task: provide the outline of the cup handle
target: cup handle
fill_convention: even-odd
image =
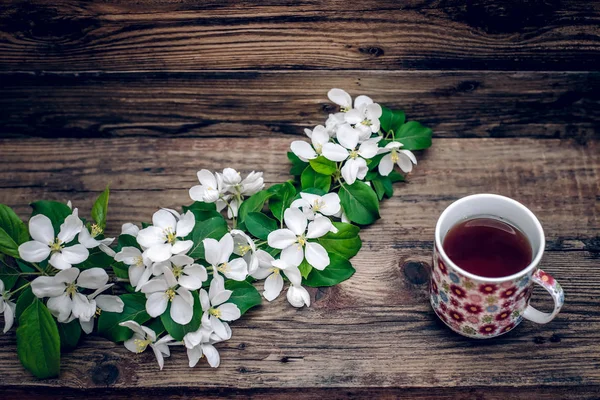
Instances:
[[[561,286],[553,277],[539,268],[532,276],[532,280],[547,290],[552,297],[555,303],[554,310],[550,313],[541,312],[530,305],[529,304],[523,313],[523,318],[539,324],[545,324],[550,322],[554,319],[561,309],[564,303],[564,293]]]

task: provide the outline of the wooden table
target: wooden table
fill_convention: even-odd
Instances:
[[[302,136],[303,129],[321,123],[332,108],[325,95],[330,87],[341,87],[355,95],[363,93],[434,128],[434,147],[418,155],[419,163],[407,184],[397,184],[394,199],[383,202],[381,220],[361,232],[364,247],[354,260],[356,275],[335,288],[311,290],[312,307],[296,310],[282,297],[249,313],[234,325],[234,337],[220,346],[222,365],[217,371],[204,364],[190,370],[184,350],[177,348],[160,373],[150,352],[136,357],[121,346],[90,335],[78,349],[63,356],[61,378],[38,381],[25,372],[17,359],[14,331],[0,337],[0,387],[2,398],[50,397],[147,399],[225,396],[326,398],[376,396],[419,398],[598,398],[600,394],[600,71],[600,2],[587,0],[545,1],[465,1],[383,0],[343,1],[111,0],[107,1],[3,1],[0,7],[0,202],[14,207],[25,219],[29,214],[28,202],[37,199],[71,200],[85,211],[108,182],[112,190],[108,233],[117,234],[125,221],[148,221],[156,208],[190,203],[186,190],[196,182],[195,172],[201,168],[220,169],[231,165],[242,171],[263,170],[268,184],[288,179],[285,153],[291,141]],[[452,333],[435,316],[428,302],[427,283],[435,221],[443,209],[457,198],[477,192],[493,192],[515,198],[535,211],[546,231],[547,247],[542,266],[563,284],[567,302],[558,318],[544,327],[527,321],[505,336],[487,341],[469,340]],[[550,307],[542,292],[535,290],[534,305]]]

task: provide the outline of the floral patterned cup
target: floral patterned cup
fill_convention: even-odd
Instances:
[[[436,226],[430,292],[431,304],[438,317],[457,333],[472,338],[489,338],[498,336],[512,330],[524,318],[537,323],[544,324],[552,321],[559,312],[564,302],[564,294],[560,285],[548,274],[538,268],[545,246],[545,237],[540,223],[531,211],[516,201],[506,197],[492,194],[477,194],[460,199],[449,206],[441,215]],[[498,218],[518,227],[527,237],[532,247],[533,260],[526,268],[515,274],[499,278],[490,278],[478,276],[463,270],[449,259],[442,246],[444,238],[450,228],[465,219],[486,216]],[[543,313],[530,306],[529,302],[533,289],[533,283],[537,283],[547,290],[554,300],[554,310],[550,313]]]

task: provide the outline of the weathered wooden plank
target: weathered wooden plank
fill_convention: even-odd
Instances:
[[[130,1],[94,2],[37,0],[2,4],[0,11],[0,39],[1,70],[63,70],[76,71],[246,69],[485,69],[508,70],[597,70],[600,51],[599,28],[600,12],[598,3],[581,0],[555,1],[513,1],[500,3],[490,0],[468,2],[411,0],[403,2],[367,0],[350,7],[342,0],[322,2],[216,2],[184,1],[180,2]]]
[[[408,184],[397,185],[395,197],[382,204],[382,220],[362,231],[363,249],[354,260],[357,273],[341,285],[327,289],[311,289],[312,308],[299,310],[291,308],[283,297],[252,311],[234,326],[234,338],[219,346],[223,363],[217,371],[203,365],[189,370],[183,348],[176,348],[160,374],[150,353],[137,356],[101,338],[88,337],[80,348],[63,356],[61,379],[37,381],[24,372],[16,357],[14,332],[0,337],[0,386],[11,391],[26,389],[38,394],[50,386],[56,395],[67,388],[117,388],[124,397],[127,388],[140,388],[139,396],[158,396],[167,392],[154,392],[155,388],[176,387],[177,395],[216,396],[233,387],[242,395],[278,396],[274,389],[283,388],[283,394],[317,396],[317,388],[336,388],[346,394],[366,395],[373,386],[382,397],[403,394],[418,398],[435,392],[450,396],[486,394],[524,396],[545,387],[538,398],[556,393],[583,398],[597,395],[600,384],[597,333],[600,328],[598,263],[600,232],[598,199],[600,166],[599,142],[591,141],[585,146],[571,140],[510,139],[437,139],[431,149],[419,155],[419,162]],[[245,173],[260,166],[269,182],[287,180],[285,152],[290,138],[275,135],[267,138],[168,139],[140,138],[94,139],[0,139],[0,202],[11,205],[24,217],[28,212],[26,203],[37,198],[72,200],[82,211],[90,208],[94,197],[109,182],[112,188],[108,233],[117,233],[122,222],[149,219],[155,208],[189,203],[187,189],[195,182],[195,171],[201,168],[222,168],[231,164]],[[467,340],[449,331],[436,318],[428,305],[426,276],[431,254],[433,231],[438,214],[454,199],[474,192],[494,192],[514,197],[529,206],[540,218],[550,242],[542,265],[562,282],[568,297],[560,317],[545,327],[526,322],[502,338],[483,342]],[[549,305],[541,290],[536,292],[534,302],[543,309]],[[92,391],[90,397],[105,393]]]
[[[600,116],[600,73],[511,73],[474,71],[448,72],[370,72],[358,71],[252,72],[163,73],[141,74],[0,74],[0,136],[90,137],[143,136],[211,137],[218,136],[247,137],[261,135],[268,136],[279,133],[303,135],[303,129],[323,123],[328,113],[336,110],[325,94],[332,87],[344,88],[354,95],[368,94],[382,104],[405,110],[408,117],[420,121],[433,129],[436,137],[505,137],[574,138],[583,142],[590,138],[600,138],[598,123]]]

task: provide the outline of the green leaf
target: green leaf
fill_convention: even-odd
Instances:
[[[249,232],[254,236],[258,238],[263,240],[267,240],[269,234],[278,228],[277,223],[274,219],[270,218],[264,214],[259,212],[252,212],[247,215],[246,222],[246,226]]]
[[[18,321],[23,313],[36,299],[32,292],[31,287],[27,287],[27,288],[23,290],[19,296],[16,304],[15,319]]]
[[[238,229],[244,229],[247,217],[249,213],[258,212],[262,212],[265,202],[274,194],[267,190],[263,190],[259,192],[244,200],[241,205],[238,212]]]
[[[60,344],[61,350],[70,350],[75,348],[79,342],[81,335],[82,331],[78,318],[68,323],[58,323],[57,325],[60,338]]]
[[[66,217],[72,214],[72,211],[66,204],[54,201],[38,201],[30,204],[33,209],[32,217],[33,216],[40,214],[47,216],[51,220],[54,230],[56,236],[60,230],[60,226],[64,221]]]
[[[8,265],[5,261],[0,261],[0,279],[4,284],[4,290],[9,291],[13,288],[20,276],[21,271],[12,266]]]
[[[316,158],[309,160],[310,166],[317,172],[326,175],[333,175],[337,171],[337,167],[335,162],[328,159],[323,156],[320,156]]]
[[[107,269],[114,261],[114,259],[105,253],[98,247],[89,250],[89,257],[85,261],[81,263],[76,265],[79,269],[83,270],[93,268],[98,268]]]
[[[395,136],[395,140],[403,144],[403,149],[412,150],[422,150],[430,147],[432,143],[432,130],[415,121],[410,121],[402,126],[396,134]]]
[[[394,133],[398,131],[405,122],[405,114],[402,110],[394,111],[382,105],[382,114],[380,120],[381,127],[386,133],[390,133],[390,129]]]
[[[103,230],[106,228],[106,223],[108,207],[109,197],[109,187],[107,186],[105,190],[99,195],[94,204],[91,211],[91,215],[93,219],[99,227]]]
[[[182,208],[184,212],[191,211],[194,215],[196,221],[204,221],[211,218],[220,216],[221,214],[216,211],[216,207],[215,203],[195,202],[188,206],[183,206]]]
[[[33,272],[37,270],[33,267],[29,265],[29,264],[17,259],[16,262],[22,272]],[[44,268],[46,267],[41,264],[48,263],[44,261],[45,262],[40,263],[40,265],[43,269]]]
[[[29,240],[29,235],[27,227],[10,207],[0,204],[0,252],[15,258],[19,258],[19,254],[18,249],[19,245]]]
[[[364,225],[370,224],[379,218],[379,204],[376,193],[366,184],[360,181],[355,181],[352,185],[344,184],[340,187],[339,193],[341,204],[346,215],[350,221]]]
[[[182,341],[184,336],[188,333],[197,331],[200,326],[202,314],[202,310],[198,293],[198,291],[191,291],[194,300],[192,321],[185,325],[181,325],[172,320],[170,314],[171,302],[169,302],[166,311],[162,314],[160,318],[167,332],[177,341]]]
[[[380,201],[383,199],[384,195],[389,198],[393,196],[393,187],[391,179],[387,176],[381,176],[379,175],[371,180],[371,182]]]
[[[98,319],[98,333],[102,336],[114,342],[122,342],[132,337],[133,333],[129,328],[119,326],[119,323],[130,320],[134,320],[140,324],[143,324],[151,318],[147,313],[145,308],[146,298],[144,294],[140,293],[133,293],[119,296],[125,305],[122,313],[107,312],[103,310]]]
[[[219,216],[220,217],[214,217],[200,223],[196,223],[192,235],[194,246],[188,254],[191,257],[195,259],[204,258],[204,247],[202,240],[206,238],[221,239],[228,231],[228,227],[227,223],[223,217]]]
[[[299,176],[303,171],[308,164],[308,163],[303,161],[299,158],[292,152],[288,152],[287,155],[288,158],[292,164],[292,166],[290,170],[290,175],[297,176]]]
[[[401,182],[405,181],[405,177],[397,171],[393,170],[388,176],[388,177],[392,183]]]
[[[313,268],[312,265],[311,266],[305,258],[300,265],[298,267],[300,271],[303,278],[307,278]]]
[[[161,334],[165,332],[165,328],[160,318],[154,318],[148,323],[144,325],[146,326],[154,331],[158,338]]]
[[[304,285],[311,287],[333,286],[350,278],[354,274],[355,270],[348,260],[336,254],[329,254],[331,263],[322,271],[313,268],[308,277],[303,282]]]
[[[225,282],[225,289],[234,291],[228,301],[238,306],[242,315],[247,312],[251,308],[260,305],[262,300],[261,296],[257,289],[251,284],[245,281],[237,281],[229,280]]]
[[[301,176],[301,180],[302,190],[310,188],[317,188],[327,192],[329,191],[331,184],[331,176],[317,173],[310,165],[306,167]]]
[[[330,253],[334,253],[344,258],[349,259],[356,255],[360,249],[362,245],[359,235],[360,229],[359,227],[348,223],[334,222],[334,226],[338,229],[337,233],[330,232],[318,239],[319,243]]]
[[[40,300],[35,299],[33,303],[24,311],[19,319],[19,326],[16,331],[17,339],[17,349],[18,355],[24,367],[29,370],[32,374],[38,378],[47,378],[59,376],[60,368],[60,339],[58,329],[55,321],[48,309]]]
[[[296,195],[296,190],[293,185],[289,182],[285,182],[285,183],[274,185],[267,190],[274,195],[269,199],[269,208],[277,220],[282,221],[284,212],[291,204],[295,195]]]
[[[116,252],[117,252],[121,251],[123,247],[133,247],[137,248],[141,251],[141,248],[138,243],[136,237],[133,236],[128,234],[122,234],[118,237],[117,242],[117,247]]]

